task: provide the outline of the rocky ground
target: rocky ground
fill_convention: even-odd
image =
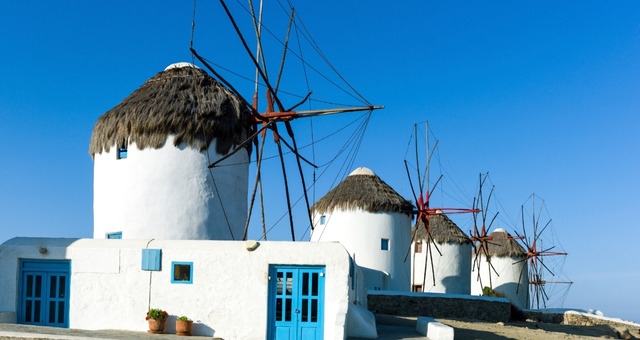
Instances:
[[[496,323],[472,320],[454,319],[436,319],[440,322],[455,328],[455,339],[474,339],[493,340],[516,339],[573,339],[571,340],[600,338],[619,339],[635,339],[640,338],[640,334],[637,329],[607,325],[591,325],[587,326],[556,324],[531,321]],[[416,318],[376,315],[377,325],[415,327]],[[402,337],[398,339],[414,338],[412,337]],[[385,339],[392,339],[386,336]],[[384,334],[380,334],[383,338]]]

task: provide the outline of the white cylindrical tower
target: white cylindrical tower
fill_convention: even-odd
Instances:
[[[185,62],[172,65],[149,80],[115,107],[99,118],[93,130],[89,152],[94,160],[94,238],[117,237],[132,239],[185,239],[224,240],[241,239],[247,214],[248,164],[250,149],[243,148],[212,169],[207,166],[226,155],[247,138],[248,130],[245,118],[248,112],[239,99],[201,69]]]
[[[315,203],[311,209],[313,217],[314,227],[311,236],[311,242],[340,242],[347,250],[364,273],[365,286],[370,290],[385,290],[408,291],[410,287],[410,270],[409,261],[404,262],[404,256],[410,245],[410,233],[412,204],[403,198],[370,170],[366,168],[357,168],[346,179]]]
[[[483,287],[489,287],[495,291],[502,293],[510,300],[512,304],[520,309],[529,309],[528,286],[528,268],[526,260],[526,252],[522,246],[509,234],[504,229],[498,228],[489,235],[489,239],[486,246],[488,258],[479,247],[475,249],[479,252],[477,259],[476,255],[472,255],[471,261],[479,261],[480,267],[474,266],[471,275],[471,295],[483,295]]]
[[[431,241],[431,249],[429,249],[429,237],[423,222],[419,221],[413,228],[413,244],[411,248],[412,268],[412,290],[417,291],[470,295],[470,278],[471,264],[469,260],[472,246],[469,237],[458,228],[456,224],[443,214],[430,215],[429,222]]]

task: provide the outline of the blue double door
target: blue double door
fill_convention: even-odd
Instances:
[[[18,323],[46,326],[61,327],[69,327],[69,296],[70,274],[70,261],[64,260],[52,260],[48,261],[38,260],[20,260],[19,300],[18,317]]]
[[[275,266],[270,266],[269,299],[269,316],[268,339],[291,340],[297,339],[310,340],[318,340],[323,339],[325,268],[313,266]]]

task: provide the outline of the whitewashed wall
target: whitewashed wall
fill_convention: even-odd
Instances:
[[[0,280],[0,311],[1,319],[5,322],[13,323],[17,322],[17,300],[19,267],[19,259],[23,258],[43,260],[52,259],[66,259],[66,247],[76,242],[78,239],[42,238],[13,238],[0,245],[0,270],[3,274]]]
[[[428,247],[426,241],[419,240],[418,242],[422,242],[422,253],[415,253],[415,247],[411,246],[412,270],[412,279],[413,285],[423,285],[423,292],[462,294],[469,295],[471,287],[469,272],[471,271],[471,243],[456,244],[451,243],[437,244],[438,251],[432,243],[430,252],[433,260],[433,267],[427,251]],[[427,264],[425,277],[425,263]]]
[[[490,286],[490,282],[494,290],[504,293],[511,303],[521,309],[529,309],[528,290],[528,267],[525,261],[521,258],[505,256],[503,257],[491,257],[491,262],[497,273],[490,269],[485,257],[482,254],[478,259],[480,262],[480,281],[478,281],[478,268],[474,267],[471,273],[471,295],[482,295],[482,290],[483,286]]]
[[[127,159],[117,159],[117,149],[115,145],[108,151],[94,156],[94,238],[103,239],[107,233],[121,231],[124,239],[176,239],[225,240],[241,239],[247,212],[248,178],[248,153],[245,148],[220,164],[234,166],[221,166],[210,170],[207,166],[222,157],[215,150],[215,139],[206,152],[200,152],[194,148],[183,145],[173,146],[173,136],[169,136],[164,147],[157,149],[148,148],[140,151],[134,143],[129,145]]]
[[[163,308],[172,316],[171,321],[181,314],[194,319],[194,334],[221,337],[225,339],[262,339],[266,337],[267,321],[268,273],[270,264],[326,265],[324,324],[325,339],[345,339],[347,332],[347,313],[350,299],[349,256],[343,247],[336,243],[282,242],[262,242],[255,251],[248,251],[242,241],[170,241],[15,238],[0,246],[0,267],[3,273],[16,273],[16,277],[4,277],[0,282],[0,312],[16,312],[18,258],[52,259],[70,259],[72,274],[70,292],[70,327],[82,329],[119,329],[145,332],[149,328],[145,318],[148,308]],[[193,284],[171,284],[171,261],[193,262]],[[145,248],[162,249],[162,271],[141,271],[141,250]],[[175,332],[175,324],[168,321],[166,332]],[[38,250],[41,246],[48,249],[47,255],[41,255]]]
[[[410,259],[404,262],[404,257],[410,246],[411,236],[411,218],[407,215],[396,213],[370,213],[361,209],[344,211],[335,209],[332,213],[325,213],[325,224],[320,223],[321,215],[317,214],[313,215],[314,227],[311,237],[311,242],[340,242],[355,260],[358,266],[363,269],[366,288],[370,290],[387,290],[410,291]],[[381,250],[381,238],[389,239],[389,251]]]

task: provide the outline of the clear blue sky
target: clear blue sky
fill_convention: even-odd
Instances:
[[[428,121],[440,144],[432,173],[445,172],[441,195],[434,197],[432,205],[470,205],[477,188],[478,173],[489,172],[496,191],[495,209],[501,212],[495,225],[510,230],[517,227],[519,209],[534,191],[543,200],[563,249],[569,252],[563,271],[574,282],[564,307],[601,309],[606,315],[640,322],[640,266],[637,261],[640,154],[639,142],[640,116],[640,2],[552,1],[521,2],[505,1],[466,2],[456,1],[330,1],[298,3],[297,11],[318,44],[341,74],[368,100],[387,109],[374,112],[353,166],[367,166],[404,196],[412,199],[403,163],[414,124]],[[189,1],[95,2],[6,1],[0,14],[0,132],[4,141],[0,146],[0,243],[15,236],[92,237],[92,198],[93,164],[87,150],[94,122],[149,78],[175,61],[191,61],[189,46],[193,8]],[[198,1],[195,47],[204,57],[230,68],[248,70],[240,61],[246,59],[217,1]],[[313,122],[318,137],[360,116],[353,113],[343,118],[316,118]],[[272,209],[281,211],[285,197],[276,195],[271,200]],[[287,239],[287,224],[276,228],[274,239]],[[299,136],[309,138],[308,122],[297,124]],[[318,157],[335,152],[335,147],[315,148]],[[315,198],[321,197],[330,186],[317,186]],[[467,232],[469,221],[462,219],[458,224]],[[301,218],[298,234],[302,236],[306,228]],[[275,161],[264,165],[279,171]],[[276,180],[272,191],[281,194]],[[279,177],[277,171],[266,179]],[[259,235],[259,225],[251,233]]]

